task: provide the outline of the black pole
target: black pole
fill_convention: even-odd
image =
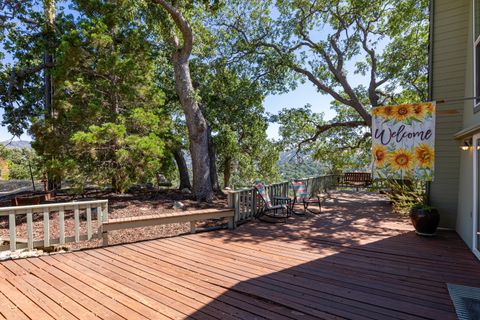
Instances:
[[[30,160],[27,158],[28,165],[31,179],[33,189],[34,193],[36,191],[34,179],[31,165]]]

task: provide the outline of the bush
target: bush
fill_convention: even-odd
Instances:
[[[403,214],[409,214],[412,207],[419,206],[424,206],[427,204],[426,183],[425,181],[417,180],[395,180],[391,179],[387,180],[387,184],[390,190],[386,194],[392,203],[394,211]]]

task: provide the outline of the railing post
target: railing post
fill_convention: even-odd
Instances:
[[[65,229],[64,216],[65,214],[64,207],[61,207],[59,211],[59,241],[61,245],[64,245],[65,243]]]
[[[13,251],[11,252],[16,251],[16,218],[15,213],[12,209],[12,211],[9,211],[9,224],[10,244],[10,250]]]
[[[228,222],[228,229],[233,230],[235,228],[234,217],[229,217]]]
[[[105,207],[103,209],[102,218],[102,222],[104,222],[108,221],[108,203],[109,202],[105,203]]]
[[[31,251],[33,250],[33,216],[32,209],[29,209],[27,213],[27,242],[28,250]]]
[[[80,222],[79,209],[77,205],[74,209],[74,230],[75,242],[79,242],[80,240]]]
[[[96,210],[100,209],[100,218],[99,218],[102,224],[102,227],[100,228],[102,237],[102,246],[108,246],[108,233],[107,231],[103,231],[103,222],[107,221],[108,217],[108,203],[104,205],[104,209],[103,206],[99,206],[101,207]]]
[[[234,195],[234,200],[235,218],[235,223],[237,223],[240,219],[240,212],[241,210],[240,205],[241,201],[240,196],[240,192],[236,192]]]
[[[91,207],[89,204],[87,208],[86,207],[87,225],[87,238],[89,241],[92,237],[92,222]]]
[[[257,195],[256,194],[256,189],[252,188],[250,192],[251,192],[251,216],[253,219],[256,215],[256,211],[257,207],[256,200]]]
[[[228,190],[227,199],[227,204],[229,208],[233,208],[235,207],[234,198],[234,194],[236,193],[229,191]]]
[[[239,221],[242,221],[244,219],[245,205],[245,194],[242,190],[240,193],[239,191]]]
[[[49,218],[50,220],[49,208],[45,208],[43,214],[44,232],[44,247],[49,247],[50,245],[50,233]]]
[[[191,221],[190,224],[190,233],[192,234],[196,233],[196,221]]]
[[[238,222],[242,220],[241,214],[242,210],[241,209],[242,203],[241,199],[242,195],[240,194],[243,192],[237,191],[229,190],[227,196],[227,203],[228,207],[234,209],[234,217],[230,218],[228,222],[228,229],[232,229],[236,228]],[[247,205],[246,203],[243,204]]]

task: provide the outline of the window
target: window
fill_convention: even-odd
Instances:
[[[474,18],[474,49],[473,47],[474,53],[474,96],[476,97],[480,96],[480,0],[473,0]],[[475,99],[475,107],[480,109],[480,99]]]

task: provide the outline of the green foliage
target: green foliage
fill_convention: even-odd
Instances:
[[[292,150],[301,154],[311,155],[314,160],[319,162],[326,173],[336,173],[355,170],[367,169],[370,161],[370,141],[368,138],[368,131],[360,127],[344,127],[340,126],[329,129],[328,134],[324,134],[321,139],[312,139],[316,134],[318,127],[329,124],[324,119],[323,113],[313,113],[309,104],[301,108],[284,108],[276,115],[272,117],[272,121],[280,123],[281,146],[286,150]],[[337,108],[337,121],[349,121],[354,120],[359,116],[354,114],[348,109]]]
[[[0,63],[0,106],[4,111],[2,124],[7,126],[9,132],[15,136],[19,136],[27,131],[34,119],[44,116],[43,61],[46,45],[51,39],[45,29],[45,20],[42,0],[20,1],[4,0],[1,7],[6,11],[0,17],[0,47],[2,51],[1,56],[6,55],[7,59],[2,59]],[[55,24],[56,32],[60,35],[65,33],[72,28],[72,16],[66,14],[62,9],[57,12]],[[59,42],[53,40],[51,45],[54,52]],[[57,3],[62,4],[63,0]]]
[[[429,208],[427,200],[426,187],[426,182],[417,179],[403,180],[396,180],[390,179],[386,181],[389,188],[389,190],[386,194],[393,205],[394,210],[399,213],[404,214],[409,214],[411,209],[415,207],[418,208]]]
[[[277,163],[280,150],[302,150],[308,161],[303,164],[285,162],[279,166],[286,178],[367,168],[370,156],[369,125],[335,125],[366,122],[371,105],[418,101],[426,98],[428,24],[427,1],[404,0],[266,1],[242,0],[214,1],[174,1],[192,27],[195,38],[191,62],[191,74],[195,90],[195,97],[209,123],[217,156],[217,165],[227,185],[248,185],[257,178],[271,183],[280,179]],[[4,0],[5,15],[0,15],[0,44],[2,48],[0,67],[0,106],[4,111],[4,122],[12,134],[19,135],[28,129],[35,139],[34,146],[42,163],[38,167],[64,179],[72,180],[80,188],[87,183],[111,184],[120,192],[133,183],[152,181],[158,172],[172,179],[175,174],[170,150],[188,147],[188,135],[175,84],[171,62],[172,35],[181,40],[181,34],[166,11],[152,1],[60,0],[56,2],[55,32],[46,31],[42,0],[20,1]],[[266,118],[263,103],[266,93],[289,91],[304,81],[313,81],[321,94],[330,94],[334,100],[330,106],[335,112],[333,119],[325,119],[324,115],[313,113],[309,105],[298,109],[286,108],[270,119]],[[46,46],[55,58],[55,65],[47,67],[54,79],[53,117],[45,115],[42,61]],[[267,140],[268,120],[280,123],[281,142],[277,144]],[[25,170],[13,168],[13,176],[25,176]],[[352,79],[355,74],[365,76],[364,84]],[[71,10],[78,12],[75,16],[67,14]],[[68,3],[69,11],[61,7]]]
[[[112,183],[115,189],[121,192],[125,191],[130,184],[137,182],[151,182],[155,177],[162,165],[162,159],[164,155],[165,144],[156,134],[152,133],[147,135],[129,134],[127,129],[126,120],[122,119],[122,124],[105,123],[100,126],[93,125],[89,127],[88,131],[81,131],[77,132],[72,136],[71,140],[75,154],[82,155],[78,162],[78,170],[73,169],[80,174],[82,179],[74,179],[77,181],[87,181],[88,177],[96,177],[96,182],[104,185]]]
[[[266,133],[268,121],[264,114],[263,102],[264,96],[258,83],[238,74],[221,64],[206,65],[197,61],[193,63],[192,72],[195,81],[198,85],[198,92],[204,114],[212,129],[212,134],[217,156],[219,170],[225,173],[226,167],[231,167],[232,171],[231,181],[222,181],[227,185],[248,185],[258,179],[270,182],[278,181],[279,173],[276,164],[278,157],[278,147],[268,140]],[[225,174],[221,177],[225,180]]]
[[[368,1],[362,0],[308,1],[304,0],[288,1],[227,1],[227,9],[210,23],[218,29],[225,59],[242,74],[257,78],[265,90],[272,92],[283,92],[294,88],[298,82],[309,81],[316,86],[320,94],[330,95],[333,100],[331,106],[337,114],[331,119],[324,119],[322,114],[315,115],[307,107],[296,110],[283,109],[275,120],[280,123],[284,145],[294,150],[299,148],[314,154],[315,158],[328,166],[330,171],[365,168],[368,163],[370,143],[369,128],[371,106],[396,103],[422,101],[427,99],[428,49],[428,0],[382,0]]]
[[[162,108],[164,101],[163,92],[155,84],[156,50],[150,42],[150,34],[140,17],[136,18],[133,13],[136,8],[128,1],[118,1],[114,4],[91,0],[78,2],[76,9],[83,14],[75,22],[75,28],[60,37],[56,60],[57,64],[53,70],[55,91],[54,100],[54,117],[50,119],[37,118],[32,128],[35,139],[34,148],[48,160],[46,164],[48,169],[80,186],[89,183],[104,185],[112,184],[114,190],[122,192],[132,183],[154,181],[156,174],[164,171],[171,171],[172,162],[165,153],[167,135],[171,122],[168,115]]]
[[[29,164],[31,165],[33,174],[35,179],[39,179],[42,177],[41,170],[40,160],[33,149],[29,149],[7,148],[1,145],[0,150],[0,159],[6,162],[8,170],[8,176],[4,177],[2,173],[2,179],[13,180],[23,180],[31,178],[30,173]]]

